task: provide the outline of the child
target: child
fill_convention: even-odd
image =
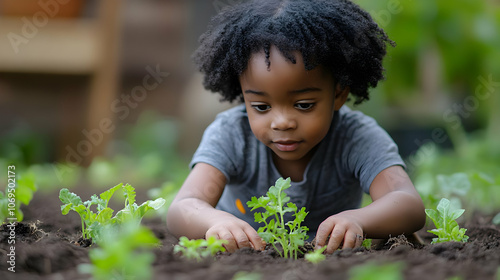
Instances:
[[[376,86],[383,77],[382,60],[386,53],[386,43],[394,44],[367,13],[348,0],[267,0],[249,2],[226,9],[212,20],[212,24],[201,38],[201,44],[194,57],[199,68],[205,75],[204,86],[211,91],[219,92],[226,101],[240,100],[244,103],[220,114],[207,129],[190,165],[192,169],[168,211],[167,226],[174,235],[201,238],[211,236],[230,241],[226,246],[230,252],[243,247],[262,249],[265,244],[256,231],[259,226],[246,205],[252,196],[260,197],[280,177],[291,177],[292,187],[286,191],[298,208],[305,206],[309,212],[304,223],[309,229],[310,238],[315,237],[317,247],[327,246],[327,252],[331,253],[338,248],[351,248],[360,246],[364,237],[379,238],[412,233],[424,226],[425,216],[423,203],[403,168],[404,164],[392,139],[373,119],[343,106],[351,92],[358,103],[368,99],[368,88]],[[364,208],[359,208],[363,191],[370,194],[374,202]]]

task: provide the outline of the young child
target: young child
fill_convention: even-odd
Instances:
[[[368,99],[368,89],[375,86],[383,77],[382,60],[386,53],[386,44],[394,44],[368,13],[348,0],[266,0],[248,2],[227,9],[213,19],[208,31],[201,37],[201,44],[194,57],[199,68],[205,76],[204,85],[209,90],[220,93],[226,101],[240,100],[244,103],[220,114],[207,129],[190,165],[192,169],[168,211],[167,226],[174,235],[201,238],[212,236],[230,241],[226,247],[230,252],[243,247],[262,249],[265,244],[256,231],[260,225],[254,222],[254,215],[245,204],[253,196],[260,197],[280,177],[292,179],[292,187],[286,191],[298,208],[305,207],[309,212],[303,224],[308,226],[310,239],[315,238],[317,247],[327,246],[327,252],[331,253],[338,248],[350,248],[361,246],[363,238],[386,238],[404,233],[409,235],[424,226],[425,215],[422,201],[404,170],[404,163],[393,140],[373,119],[343,106],[350,92],[358,103]],[[363,192],[369,193],[373,201],[370,205],[359,209]]]

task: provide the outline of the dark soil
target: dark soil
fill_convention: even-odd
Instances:
[[[491,224],[491,217],[483,215],[475,215],[463,225],[468,229],[469,242],[465,243],[450,242],[430,245],[432,235],[423,230],[417,232],[424,242],[423,246],[409,241],[403,237],[393,238],[387,242],[383,242],[369,250],[362,248],[343,250],[338,250],[319,265],[310,264],[303,259],[291,260],[280,258],[275,250],[269,249],[261,252],[250,249],[242,249],[234,253],[221,253],[213,259],[208,259],[199,263],[185,260],[180,256],[173,253],[173,246],[177,243],[177,239],[168,233],[165,225],[160,219],[143,221],[161,241],[163,246],[155,250],[156,259],[153,265],[154,271],[154,279],[183,279],[190,280],[231,279],[238,271],[249,271],[258,272],[262,279],[349,279],[349,271],[352,267],[369,263],[381,264],[399,262],[403,264],[404,279],[448,279],[457,275],[463,279],[500,279],[498,270],[500,266],[500,227]],[[28,208],[24,209],[26,221],[16,224],[15,263],[15,273],[8,271],[8,254],[12,245],[8,244],[10,230],[5,223],[0,229],[0,279],[90,279],[89,275],[78,274],[77,264],[89,263],[88,251],[93,247],[83,247],[78,244],[81,224],[79,216],[73,212],[64,217],[60,211],[60,204],[57,194],[37,194]]]

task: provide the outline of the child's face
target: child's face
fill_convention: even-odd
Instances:
[[[306,72],[302,57],[298,52],[294,53],[296,60],[296,65],[289,61],[273,46],[270,50],[270,69],[267,68],[264,52],[256,53],[251,56],[247,68],[240,77],[240,81],[250,124],[253,133],[260,141],[270,148],[280,159],[295,161],[299,160],[309,161],[313,149],[326,135],[330,127],[334,112],[344,104],[349,90],[342,90],[336,88],[332,77],[323,67],[319,66]]]

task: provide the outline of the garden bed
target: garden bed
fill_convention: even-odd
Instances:
[[[188,261],[173,253],[173,247],[178,240],[167,232],[165,224],[159,219],[144,219],[143,223],[150,228],[163,245],[154,250],[156,257],[153,267],[154,279],[231,279],[238,271],[251,271],[259,274],[261,279],[338,279],[349,279],[351,267],[373,263],[380,265],[388,263],[401,263],[404,279],[448,279],[454,276],[459,276],[463,279],[499,279],[497,275],[500,264],[500,227],[492,225],[490,216],[476,214],[462,225],[468,229],[469,242],[465,243],[450,242],[430,245],[432,235],[423,230],[417,232],[424,241],[424,245],[414,245],[395,240],[378,249],[369,250],[362,248],[335,251],[333,255],[327,256],[326,260],[316,265],[307,262],[303,259],[294,260],[283,259],[272,249],[260,252],[249,249],[240,250],[234,253],[221,253],[214,258],[200,262]],[[12,245],[8,245],[9,228],[4,224],[0,231],[0,279],[90,279],[89,275],[78,274],[77,266],[82,263],[89,263],[88,248],[79,246],[75,242],[80,237],[81,223],[78,214],[63,216],[60,210],[60,202],[56,193],[48,194],[38,193],[28,207],[24,209],[25,219],[23,223],[16,225],[15,262],[15,273],[8,271],[7,255]]]

